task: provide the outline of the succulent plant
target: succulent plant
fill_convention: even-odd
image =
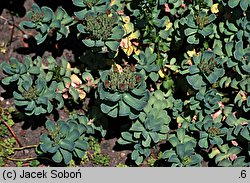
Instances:
[[[14,58],[0,64],[0,68],[6,76],[1,80],[4,85],[11,85],[14,92],[14,101],[20,112],[24,112],[28,115],[50,114],[56,107],[63,107],[64,102],[80,110],[70,112],[69,119],[55,123],[48,120],[45,125],[49,132],[41,136],[40,151],[57,163],[70,164],[77,158],[82,158],[88,147],[88,135],[99,133],[104,137],[110,129],[109,117],[118,118],[124,116],[130,118],[131,124],[122,124],[121,133],[118,143],[122,144],[129,144],[132,149],[131,159],[138,165],[151,155],[162,154],[163,164],[176,167],[203,166],[205,162],[210,166],[236,167],[249,166],[250,148],[250,121],[249,117],[250,105],[250,5],[249,0],[202,0],[156,0],[133,1],[129,0],[71,0],[76,9],[73,16],[60,7],[54,12],[47,6],[40,7],[34,3],[31,10],[26,14],[31,21],[24,21],[20,24],[20,28],[29,28],[38,32],[35,38],[39,44],[50,39],[53,45],[55,40],[68,37],[73,43],[78,39],[84,43],[84,50],[71,48],[75,56],[79,56],[82,63],[74,62],[76,68],[72,67],[67,60],[50,57],[33,59],[26,57],[22,62]],[[0,51],[5,55],[8,51],[8,42],[0,40]],[[95,101],[92,94],[85,98],[95,88]],[[167,148],[162,153],[161,147]],[[122,63],[122,66],[114,63]],[[70,45],[66,45],[69,50]],[[0,159],[0,164],[4,162]]]
[[[93,11],[89,11],[85,16],[83,24],[78,24],[77,28],[79,32],[84,34],[86,37],[82,40],[85,45],[89,47],[93,47],[100,48],[105,51],[105,47],[111,50],[112,51],[117,51],[118,48],[120,44],[120,40],[121,40],[124,34],[124,31],[122,25],[120,25],[119,20],[118,14],[112,11],[111,11],[107,13],[101,13]]]
[[[134,21],[135,28],[139,29],[141,33],[142,41],[143,44],[152,46],[153,49],[158,50],[159,50],[157,57],[157,62],[158,64],[162,62],[162,58],[159,58],[160,54],[161,53],[159,52],[164,53],[170,50],[173,28],[172,30],[173,23],[168,16],[166,16],[164,11],[164,5],[168,3],[165,1],[142,1],[138,2],[128,2],[128,4],[127,8],[131,13],[131,17],[137,21],[135,23]]]
[[[166,3],[164,5],[165,11],[171,14],[172,15],[181,15],[185,13],[187,11],[188,7],[184,5],[187,5],[185,4],[181,1],[177,0],[168,0],[166,1],[162,1],[162,3]],[[170,8],[171,7],[173,8]]]
[[[67,37],[69,33],[69,26],[75,23],[73,20],[62,7],[58,7],[58,8],[55,13],[48,7],[44,6],[40,8],[37,4],[33,3],[32,8],[32,10],[27,12],[27,16],[32,20],[28,21],[23,21],[19,24],[22,29],[26,28],[31,29],[35,29],[38,33],[35,37],[37,44],[39,44],[43,43],[46,39],[48,35],[52,35],[55,34],[56,36],[56,40],[59,40],[64,37]]]
[[[183,126],[177,129],[175,134],[169,134],[169,135],[167,139],[170,143],[172,146],[172,148],[167,150],[163,152],[162,157],[162,159],[165,159],[169,164],[170,162],[172,167],[182,167],[197,166],[201,166],[201,163],[203,159],[201,155],[195,152],[195,148],[197,144],[196,140],[192,137],[186,134],[186,132],[185,125],[181,125]]]
[[[141,112],[138,119],[136,121],[131,127],[128,132],[122,132],[121,137],[118,141],[119,144],[125,144],[134,143],[134,149],[131,156],[132,156],[132,160],[134,160],[135,161],[137,165],[141,164],[144,159],[150,155],[150,150],[153,146],[162,141],[166,139],[166,134],[169,130],[169,129],[168,125],[170,121],[170,117],[168,115],[166,111],[155,109],[153,109],[148,113]]]
[[[116,66],[118,65],[114,65],[110,70],[102,71],[100,80],[101,79],[98,85],[98,91],[97,93],[101,103],[101,110],[105,113],[112,117],[123,116],[129,116],[130,119],[134,119],[138,117],[139,113],[141,112],[146,105],[149,98],[149,92],[146,88],[146,84],[143,76],[139,73],[135,72],[135,69],[132,65],[131,67],[127,66],[121,70]]]
[[[235,146],[229,147],[228,143],[223,145],[217,147],[219,148],[213,148],[211,153],[209,154],[209,158],[211,158],[211,159],[215,157],[215,162],[218,166],[227,167],[240,167],[249,166],[249,162],[246,162],[246,160],[244,156],[238,156],[242,150],[242,148],[240,147]]]
[[[232,140],[236,140],[239,136],[246,141],[250,141],[250,125],[249,120],[241,117],[237,119],[235,115],[229,112],[233,109],[229,107],[226,110],[227,113],[225,114],[228,115],[225,122],[226,122],[227,125],[229,125],[229,127],[226,132],[227,134],[227,139],[228,141]]]
[[[25,112],[25,114],[30,115],[34,115],[32,114],[38,115],[47,113],[51,113],[53,109],[57,106],[58,108],[62,108],[64,104],[64,102],[61,94],[56,92],[57,84],[56,82],[52,82],[50,86],[48,87],[46,82],[45,79],[40,76],[33,83],[33,81],[31,77],[27,77],[18,88],[18,92],[15,91],[13,92],[14,100],[15,105],[20,106],[22,106]]]
[[[65,164],[69,164],[73,157],[79,158],[79,159],[83,158],[88,148],[88,143],[86,140],[85,135],[87,131],[88,126],[87,128],[86,124],[79,123],[75,120],[66,120],[68,121],[58,120],[56,124],[49,120],[47,120],[45,125],[49,133],[41,135],[40,140],[40,144],[39,146],[42,152],[46,154],[52,155],[52,160],[57,163],[61,163],[62,162]]]
[[[244,11],[245,11],[249,8],[247,7],[250,7],[250,2],[246,0],[241,0],[243,1],[237,0],[230,0],[228,1],[228,5],[230,8],[234,8],[238,5],[240,5],[241,9]]]
[[[218,58],[215,58],[215,54],[211,51],[206,51],[202,53],[204,54],[199,54],[198,56],[194,56],[193,59],[194,64],[190,66],[189,65],[189,70],[190,76],[189,74],[186,78],[189,84],[196,90],[198,90],[203,87],[206,86],[206,83],[213,84],[220,78],[225,74],[225,71],[222,64],[222,60]]]
[[[33,61],[32,61],[31,57],[28,56],[24,58],[24,63],[23,63],[19,61],[15,58],[11,57],[9,63],[5,62],[2,62],[0,66],[0,69],[4,71],[4,72],[7,76],[2,80],[2,83],[5,85],[9,85],[14,82],[18,82],[17,83],[19,86],[22,82],[22,81],[28,79],[26,78],[31,76],[29,75],[38,75],[42,73],[43,71],[41,67],[42,65],[42,59],[39,57]]]
[[[131,156],[137,165],[141,164],[143,160],[151,154],[150,149],[160,142],[166,139],[166,134],[169,130],[170,117],[165,109],[168,107],[165,99],[163,95],[159,90],[154,95],[152,94],[149,100],[148,104],[140,114],[138,118],[132,125],[128,131],[121,133],[121,137],[117,140],[119,144],[135,144],[134,149]]]
[[[62,94],[66,100],[69,96],[69,94],[73,97],[74,101],[77,101],[79,97],[83,99],[86,95],[83,89],[82,90],[83,86],[81,79],[75,74],[79,74],[80,70],[76,68],[72,68],[67,60],[63,58],[61,59],[61,63],[57,63],[57,61],[51,56],[47,57],[48,64],[47,68],[48,70],[45,77],[47,82],[55,81],[57,84],[57,92]],[[80,96],[83,95],[85,96]]]
[[[199,139],[198,145],[202,148],[208,148],[210,144],[211,145],[222,145],[223,143],[223,137],[225,137],[227,132],[227,131],[226,127],[223,127],[223,125],[220,120],[220,118],[218,118],[215,120],[213,119],[211,115],[207,115],[203,120],[196,122],[195,127],[193,126],[195,125],[190,125],[191,128],[192,126],[192,130],[196,130],[199,131],[200,138]]]
[[[185,143],[180,143],[176,145],[175,150],[171,149],[172,150],[167,150],[163,152],[162,158],[167,160],[167,162],[171,163],[171,166],[174,167],[185,167],[196,166],[200,167],[203,159],[201,155],[197,154],[194,149],[195,145],[190,141],[189,141]]]
[[[240,157],[235,158],[237,159],[231,160],[228,158],[224,159],[220,161],[219,161],[217,165],[220,167],[247,167],[249,166],[249,162],[248,164],[245,159],[247,159],[243,156],[238,156]],[[231,152],[233,151],[231,149],[231,151],[229,155],[229,153],[226,154],[226,156],[230,156],[230,155],[231,154],[231,155],[232,158],[234,155],[233,153],[232,155]]]
[[[110,0],[73,0],[73,3],[74,5],[79,7],[83,9],[82,10],[74,13],[79,19],[83,20],[88,12],[93,10],[97,12],[101,12],[104,13],[107,9],[110,4]]]
[[[150,48],[147,47],[145,51],[146,52],[140,51],[140,52],[138,56],[136,55],[134,55],[134,58],[138,61],[138,65],[135,67],[143,74],[141,75],[149,76],[153,81],[157,81],[159,77],[158,72],[160,69],[156,62],[157,56],[157,54],[152,52],[150,49]]]
[[[204,10],[202,10],[197,13],[198,14],[192,13],[185,17],[180,20],[181,25],[185,25],[189,26],[184,30],[185,36],[187,36],[187,42],[190,44],[199,44],[201,38],[204,38],[210,36],[214,34],[214,25],[212,22],[216,19],[216,15],[214,14],[207,15],[209,14]]]
[[[222,94],[221,94],[215,89],[211,89],[207,91],[205,87],[204,87],[199,90],[199,91],[195,96],[190,98],[190,109],[196,111],[196,113],[197,115],[200,111],[202,114],[203,110],[205,114],[210,114],[214,113],[222,107],[220,107],[220,103],[222,100]]]

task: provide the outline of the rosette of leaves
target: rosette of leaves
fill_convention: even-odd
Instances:
[[[166,134],[169,130],[169,124],[171,120],[166,110],[163,110],[169,107],[164,96],[162,91],[158,90],[151,95],[148,105],[144,108],[144,112],[141,112],[138,118],[132,125],[128,131],[121,133],[121,137],[119,138],[118,143],[123,145],[126,144],[135,144],[134,149],[131,155],[132,159],[138,165],[142,163],[145,158],[149,156],[151,152],[151,148],[155,146],[160,142],[166,139]]]
[[[18,86],[18,92],[15,91],[13,92],[14,100],[15,105],[23,107],[24,110],[26,115],[38,115],[47,113],[51,113],[53,109],[54,109],[56,105],[58,108],[62,108],[64,104],[64,102],[61,94],[56,92],[57,87],[57,83],[56,82],[52,82],[50,86],[48,87],[46,82],[44,78],[41,77],[43,76],[39,76],[34,82],[31,77],[27,77],[25,81],[23,81],[21,85]]]
[[[139,73],[135,72],[135,68],[132,66],[127,66],[121,70],[115,65],[109,70],[103,71],[101,74],[100,80],[98,85],[98,89],[97,93],[101,103],[101,111],[112,117],[125,116],[129,116],[130,119],[134,119],[138,117],[139,113],[143,110],[146,105],[149,98],[149,92],[146,88],[146,84],[143,76]]]
[[[138,63],[136,67],[140,72],[143,75],[148,76],[155,82],[157,81],[159,77],[158,72],[160,69],[156,62],[157,56],[157,54],[156,53],[152,53],[152,51],[147,47],[145,51],[146,52],[140,51],[139,55],[135,55],[133,56],[138,62]]]
[[[32,8],[32,10],[27,12],[27,17],[31,19],[30,21],[23,21],[19,24],[22,29],[26,28],[31,29],[35,29],[38,33],[35,37],[37,44],[40,44],[44,42],[48,35],[56,35],[56,40],[59,40],[64,37],[67,37],[69,33],[69,26],[73,24],[73,20],[62,7],[58,7],[58,8],[55,13],[49,7],[45,6],[44,6],[40,8],[37,4],[33,3]]]
[[[187,42],[190,44],[199,44],[201,40],[202,40],[206,37],[210,36],[211,37],[214,33],[215,26],[212,22],[216,19],[216,15],[214,14],[210,14],[209,16],[206,10],[199,10],[197,14],[196,13],[192,13],[187,16],[182,18],[180,21],[180,22],[182,25],[186,25],[187,27],[184,31],[185,36],[187,36]]]
[[[197,166],[201,166],[201,162],[203,159],[200,155],[195,152],[195,150],[197,143],[196,139],[186,134],[186,128],[187,126],[183,124],[182,127],[178,128],[175,133],[169,134],[167,139],[171,145],[173,147],[172,148],[163,152],[162,156],[163,160],[164,158],[169,164],[170,162],[172,167],[180,167]]]
[[[119,144],[131,144],[129,143],[135,144],[134,149],[131,155],[132,159],[133,160],[134,160],[137,165],[141,164],[143,160],[147,157],[149,157],[151,148],[155,146],[158,143],[166,139],[166,134],[169,130],[168,123],[169,125],[170,119],[170,118],[165,110],[159,110],[155,108],[149,112],[147,113],[141,112],[138,119],[136,121],[127,132],[122,132],[121,137],[118,141]]]
[[[190,66],[189,67],[189,74],[191,75],[186,76],[186,78],[189,84],[196,90],[198,90],[208,84],[213,84],[219,80],[225,73],[225,72],[224,68],[222,64],[222,60],[220,58],[216,58],[213,52],[211,51],[205,51],[203,53],[193,57],[193,60],[194,64]]]
[[[198,142],[198,145],[202,148],[207,148],[211,145],[222,145],[224,142],[224,137],[225,137],[227,132],[227,128],[225,127],[223,127],[223,123],[221,123],[222,116],[220,116],[215,119],[213,119],[211,115],[207,115],[204,119],[199,121],[194,124],[196,125],[190,125],[190,129],[195,131],[199,131],[200,138]]]
[[[46,75],[46,82],[56,81],[57,83],[57,92],[63,94],[68,97],[68,92],[70,93],[74,100],[75,102],[80,97],[78,96],[82,93],[81,86],[82,88],[81,81],[76,74],[80,73],[78,72],[80,71],[76,68],[71,68],[70,64],[69,63],[66,59],[62,58],[60,64],[56,62],[56,60],[51,56],[50,55],[47,59],[48,63],[48,71]]]
[[[29,75],[38,75],[43,73],[42,66],[42,59],[39,57],[33,61],[32,61],[31,57],[28,56],[24,58],[24,63],[22,63],[15,58],[10,58],[9,63],[5,62],[2,62],[0,65],[0,69],[7,75],[2,81],[3,84],[5,85],[9,85],[14,82],[17,82],[18,86],[19,85],[29,77],[31,76]]]
[[[83,42],[86,46],[91,48],[102,49],[101,51],[104,51],[108,49],[112,51],[117,51],[118,48],[120,44],[120,42],[124,34],[124,31],[122,25],[120,25],[119,17],[118,17],[117,13],[114,12],[110,10],[106,13],[101,13],[93,11],[89,11],[85,16],[85,18],[82,24],[77,24],[77,28],[80,33],[84,34],[85,38],[82,40]]]
[[[87,129],[86,125],[77,123],[75,120],[67,120],[69,121],[58,120],[56,124],[49,120],[47,120],[45,125],[48,131],[48,133],[40,136],[40,144],[39,146],[41,150],[44,154],[47,154],[52,155],[52,160],[57,163],[61,163],[62,162],[66,164],[69,164],[73,157],[79,158],[83,158],[88,148],[88,143],[86,140],[85,135],[87,131]]]
[[[207,91],[205,87],[204,87],[199,90],[195,97],[191,97],[190,100],[190,109],[196,111],[196,113],[203,111],[206,113],[204,114],[211,114],[215,112],[220,109],[219,102],[222,101],[222,95],[218,93],[219,92],[215,89],[211,89]]]
[[[104,13],[107,9],[110,4],[110,0],[73,0],[73,3],[74,5],[79,7],[83,9],[82,10],[74,13],[76,16],[78,18],[82,20],[83,20],[88,12],[88,11],[92,10],[97,12],[101,12]]]
[[[174,167],[200,167],[203,159],[201,155],[196,153],[195,150],[196,143],[195,143],[191,141],[188,141],[184,143],[177,143],[174,149],[167,150],[163,152],[162,158],[167,160],[166,161],[169,163],[171,163],[171,166]]]
[[[70,77],[72,73],[72,71],[70,67],[69,69],[69,65],[68,61],[63,58],[61,60],[61,65],[58,64],[55,59],[51,56],[50,55],[47,59],[48,63],[47,69],[48,67],[48,71],[46,75],[46,80],[47,82],[52,81],[56,81],[58,84],[58,89],[61,91],[63,91],[66,87],[70,85],[71,81]]]

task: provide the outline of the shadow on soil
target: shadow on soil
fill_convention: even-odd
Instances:
[[[25,0],[0,0],[0,15],[2,14],[3,10],[4,9],[5,9],[9,10],[11,14],[21,17],[25,16],[26,12],[24,5]]]
[[[31,130],[35,130],[39,127],[40,127],[44,126],[47,119],[45,116],[46,115],[32,116],[28,116],[23,113],[17,112],[12,114],[13,118],[13,120],[15,123],[19,123],[24,122],[21,129],[26,130],[30,128]],[[19,110],[21,110],[18,107],[16,108]]]

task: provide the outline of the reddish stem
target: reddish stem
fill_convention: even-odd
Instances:
[[[21,148],[22,146],[22,145],[18,138],[17,137],[15,133],[12,129],[10,125],[3,119],[1,119],[2,121],[11,133]]]

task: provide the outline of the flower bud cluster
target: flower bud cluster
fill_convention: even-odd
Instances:
[[[126,66],[122,71],[117,68],[117,66],[113,66],[113,69],[111,70],[104,83],[104,87],[107,89],[111,89],[110,90],[123,92],[134,89],[138,83],[140,83],[142,79],[140,75],[139,74],[135,72],[135,70],[134,66]]]

